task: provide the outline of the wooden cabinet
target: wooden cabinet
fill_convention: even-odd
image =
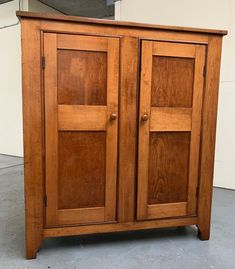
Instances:
[[[18,12],[22,26],[24,137],[26,224],[26,258],[35,258],[43,238],[50,237],[147,229],[178,226],[197,225],[201,240],[209,240],[217,104],[219,80],[220,59],[222,38],[226,31],[161,26],[35,13]]]

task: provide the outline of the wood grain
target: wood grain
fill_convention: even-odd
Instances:
[[[218,95],[219,86],[220,68],[221,54],[222,38],[214,36],[211,36],[209,40],[206,65],[207,66],[205,88],[203,106],[202,128],[201,147],[200,168],[199,173],[200,183],[199,190],[198,211],[198,215],[199,219],[198,226],[200,239],[204,240],[208,240],[210,236],[211,205],[212,201],[213,176],[214,164],[215,145],[216,133],[216,119],[217,115]]]
[[[45,146],[46,156],[45,160],[46,164],[45,173],[45,185],[47,198],[46,219],[46,227],[52,227],[57,224],[58,219],[57,218],[58,198],[57,194],[58,184],[58,131],[58,124],[57,101],[57,73],[55,72],[57,69],[57,58],[56,49],[57,38],[56,34],[46,33],[44,36],[44,55],[48,62],[47,67],[44,72],[45,110]]]
[[[174,57],[185,58],[195,58],[196,46],[194,45],[184,44],[180,43],[176,44],[177,43],[163,42],[154,42],[153,49],[153,55],[160,56]]]
[[[137,92],[138,70],[138,58],[139,42],[137,38],[127,37],[123,37],[121,40],[121,64],[120,97],[120,103],[119,136],[119,152],[118,175],[118,220],[120,223],[127,222],[133,222],[135,217],[135,196],[136,164],[137,144],[136,146],[137,138]]]
[[[178,131],[191,131],[192,125],[192,109],[190,108],[178,108],[160,107],[162,108],[156,107],[152,107],[151,110],[150,126],[150,130],[151,132],[158,131],[158,132],[163,131],[173,131],[171,130]]]
[[[66,225],[75,225],[82,224],[87,223],[85,224],[105,222],[104,213],[104,207],[93,207],[91,208],[82,208],[66,210],[59,210],[58,213],[58,222],[61,226]]]
[[[57,48],[57,39],[59,35],[46,33],[44,39],[45,58],[49,61],[45,68],[46,142],[46,186],[48,203],[46,208],[47,216],[47,227],[65,225],[78,224],[87,224],[82,221],[95,222],[116,221],[117,152],[118,118],[119,61],[119,38],[100,38],[102,43],[106,39],[105,66],[105,75],[99,74],[98,70],[92,69],[96,73],[89,73],[88,62],[81,56],[78,60],[77,53],[67,54],[68,60],[65,56],[66,69],[58,68],[57,57],[61,52]],[[86,95],[72,99],[74,93],[69,92],[66,87],[70,89],[76,86],[77,90],[80,86]],[[67,49],[71,47],[71,40],[78,43],[82,41],[86,44],[93,39],[77,37],[73,37],[68,39]],[[96,56],[98,52],[89,55],[93,67],[102,64]],[[96,86],[97,77],[104,78],[104,89],[98,86],[97,90],[92,91]],[[100,94],[106,97],[103,101],[106,105],[97,105]],[[93,45],[97,44],[97,52],[100,48],[97,36]],[[117,115],[115,121],[110,118],[112,112]],[[102,218],[100,211],[94,209],[102,207]],[[73,80],[77,82],[79,87],[72,83]],[[59,86],[57,82],[64,82]],[[57,99],[57,88],[59,94]],[[65,102],[67,104],[57,104]]]
[[[203,76],[205,64],[205,56],[206,50],[205,46],[197,46],[196,51],[195,65],[193,98],[192,113],[192,126],[190,146],[189,174],[188,189],[188,196],[187,215],[196,215],[197,199],[198,174],[199,161],[200,141],[201,137],[202,107],[203,96],[204,86],[204,78]]]
[[[28,258],[34,258],[43,237],[49,237],[136,230],[197,224],[200,238],[209,240],[216,119],[222,34],[227,32],[222,31],[118,22],[65,16],[25,13],[18,13],[22,21],[23,74],[24,142],[25,166],[26,240],[26,254]],[[83,176],[79,187],[76,169],[83,174],[89,163],[91,165],[87,174],[92,175],[94,166],[100,174],[99,178],[87,181],[87,175]],[[73,124],[66,129],[60,132],[61,107],[67,113],[63,124]],[[60,170],[67,166],[62,185],[58,187]],[[46,190],[47,198],[46,215],[43,211],[44,187]],[[206,54],[206,82],[203,82],[203,60]],[[41,69],[40,57],[44,54],[46,58],[45,70]],[[95,129],[99,115],[102,114],[102,128]],[[46,222],[48,212],[53,219],[50,228]],[[144,179],[136,184],[136,174],[137,170]],[[139,115],[138,113],[139,92],[139,74],[141,70]],[[57,199],[63,191],[67,192],[62,202]],[[145,112],[149,118],[144,123],[141,118]],[[87,130],[79,130],[82,124],[88,124]],[[199,195],[196,199],[196,188],[199,180]],[[111,113],[116,113],[116,120],[110,120]],[[81,136],[85,136],[78,143],[74,140]],[[161,167],[156,169],[156,162],[162,162]],[[77,201],[77,193],[85,190]],[[71,185],[70,179],[74,172],[75,178]],[[99,137],[95,146],[93,136]],[[59,209],[57,201],[65,204]],[[141,131],[138,139],[138,120]],[[50,206],[54,207],[54,212],[50,214]],[[77,108],[83,105],[84,113]],[[148,220],[148,218],[165,218],[156,220]],[[188,182],[184,181],[188,172]],[[84,123],[78,123],[82,117]],[[191,144],[188,143],[191,132]],[[203,84],[205,87],[202,100]],[[77,155],[80,159],[77,166]],[[187,161],[189,165],[182,165]],[[94,150],[100,154],[94,154]],[[53,181],[57,176],[57,182]]]
[[[79,34],[99,36],[120,37],[124,36],[128,37],[145,39],[155,41],[173,42],[173,41],[177,42],[181,42],[191,44],[208,44],[208,34],[199,33],[185,32],[181,31],[181,32],[170,31],[166,29],[159,30],[157,31],[153,29],[144,28],[142,29],[137,28],[129,29],[126,27],[114,27],[107,25],[85,24],[75,24],[71,22],[56,21],[50,20],[41,20],[41,29],[44,31],[54,31],[61,32],[69,34]]]
[[[194,66],[194,59],[183,58],[177,57],[166,57],[153,56],[153,64],[152,71],[154,75],[152,81],[151,102],[151,106],[162,107],[179,107],[190,108],[192,105],[193,88]]]
[[[95,106],[73,105],[58,105],[58,130],[63,131],[67,130],[67,131],[71,130],[78,131],[78,130],[83,131],[89,130],[98,131],[102,131],[106,130],[107,120],[107,110],[106,106]]]
[[[145,121],[142,121],[142,117],[144,114],[149,115],[151,106],[151,90],[152,74],[153,42],[147,41],[143,41],[142,44],[141,72],[140,90],[139,119],[139,126],[138,149],[138,179],[137,202],[137,219],[142,220],[147,218],[147,205],[148,183],[149,159],[149,135],[150,125],[149,120]]]
[[[58,209],[67,209],[97,207],[104,207],[105,203],[106,159],[106,132],[67,132],[59,132],[58,141],[58,192],[59,190],[58,199]]]
[[[68,50],[58,50],[58,104],[77,105],[106,105],[107,95],[107,53],[98,51],[94,52],[90,51]]]
[[[189,167],[190,132],[173,132],[155,133],[150,133],[149,152],[149,163],[148,186],[148,204],[158,204],[182,202],[187,202],[187,190]]]
[[[49,13],[37,13],[33,12],[17,11],[16,13],[18,17],[23,18],[23,17],[34,18],[39,18],[43,19],[50,20],[73,22],[77,22],[89,24],[99,24],[103,25],[120,26],[125,26],[129,28],[133,28],[131,27],[138,28],[144,28],[163,29],[175,31],[184,31],[191,32],[208,33],[222,35],[226,35],[228,31],[224,30],[209,29],[195,28],[186,27],[172,26],[167,26],[142,23],[119,21],[101,19],[87,18],[76,16],[67,16]]]
[[[57,47],[60,49],[76,50],[87,51],[93,51],[97,52],[98,51],[102,51],[107,52],[108,42],[107,38],[103,37],[77,35],[59,34],[58,37],[57,43]]]
[[[116,232],[133,231],[138,230],[153,229],[167,227],[177,227],[184,226],[193,225],[197,224],[197,217],[188,217],[186,218],[182,217],[180,218],[155,220],[132,222],[112,224],[94,225],[81,226],[67,227],[60,228],[44,229],[44,237],[48,237],[69,236],[74,235],[91,234],[108,233],[112,232]]]
[[[180,202],[178,203],[162,204],[148,205],[148,219],[155,219],[157,215],[158,217],[159,218],[170,218],[175,217],[186,216],[187,214],[187,203],[185,202]]]
[[[37,251],[42,241],[43,235],[43,171],[44,167],[43,162],[43,126],[42,95],[41,88],[42,84],[41,80],[40,59],[40,33],[38,30],[40,27],[40,22],[36,20],[31,20],[29,24],[27,20],[21,19],[22,29],[22,69],[23,73],[22,77],[23,95],[23,119],[24,141],[24,169],[25,213],[26,235],[26,257],[29,259],[36,258]]]
[[[143,212],[141,217],[137,211],[137,218],[142,219],[155,218],[159,218],[164,215],[169,218],[171,211],[174,218],[175,214],[186,215],[196,215],[196,190],[198,182],[197,176],[199,151],[201,112],[201,108],[203,93],[203,74],[205,58],[205,47],[197,45],[181,44],[162,42],[142,41],[142,56],[141,79],[141,85],[149,85],[141,89],[140,104],[139,145],[138,190],[138,211]],[[179,202],[186,203],[187,211],[177,208]],[[159,204],[162,204],[165,212],[169,205],[169,211],[164,213],[158,208]],[[147,50],[146,44],[152,47],[148,49],[148,56],[145,55]],[[141,120],[143,114],[146,114],[146,121]],[[149,212],[148,207],[153,208]],[[144,74],[148,71],[147,75]]]
[[[108,38],[108,56],[107,69],[108,67],[107,76],[108,76],[107,83],[107,121],[106,144],[106,180],[105,203],[105,221],[112,221],[116,220],[116,215],[117,209],[116,205],[117,203],[116,199],[117,195],[117,173],[118,151],[118,134],[119,112],[119,65],[120,61],[119,50],[120,44],[118,38]],[[110,120],[110,114],[115,113],[117,117],[115,120]]]

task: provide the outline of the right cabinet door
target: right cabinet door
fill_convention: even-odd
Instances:
[[[197,190],[201,124],[205,60],[206,48],[204,45],[148,41],[142,41],[141,56],[141,70],[139,116],[138,159],[137,215],[138,220],[152,219],[173,217],[192,216],[196,215]]]

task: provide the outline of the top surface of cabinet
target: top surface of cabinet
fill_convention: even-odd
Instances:
[[[127,27],[140,28],[166,30],[177,31],[181,31],[197,33],[214,34],[223,35],[227,35],[227,31],[225,30],[211,29],[193,28],[189,27],[169,26],[152,24],[141,23],[122,21],[109,20],[101,19],[97,19],[75,16],[69,16],[46,13],[27,12],[23,11],[19,11],[16,13],[18,17],[23,18],[25,17],[28,18],[44,19],[49,20],[63,21],[74,22],[82,23],[95,24],[107,25],[116,26]]]

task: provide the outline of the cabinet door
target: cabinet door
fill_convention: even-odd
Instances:
[[[114,38],[48,33],[44,33],[44,45],[45,67],[44,73],[45,103],[45,169],[47,205],[46,210],[46,227],[93,223],[112,222],[116,220],[116,194],[117,160],[118,112],[118,88],[119,66],[119,38]]]
[[[191,216],[196,215],[196,197],[197,193],[201,119],[202,100],[203,94],[205,54],[205,46],[201,45],[147,41],[142,41],[141,81],[140,86],[139,124],[138,157],[138,192],[137,219],[140,220],[184,216]]]

